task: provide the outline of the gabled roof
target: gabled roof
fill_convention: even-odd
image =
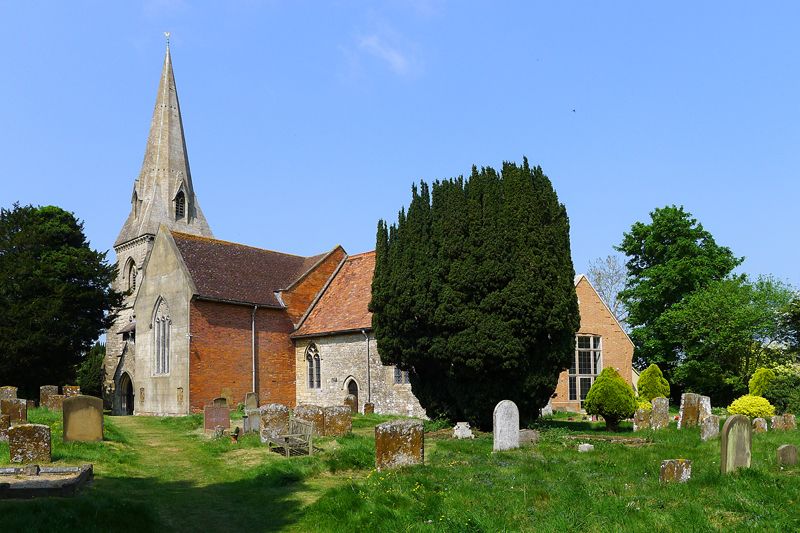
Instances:
[[[296,332],[292,337],[317,336],[372,328],[372,315],[367,308],[371,297],[371,287],[375,263],[375,252],[372,251],[347,257],[342,265]]]
[[[288,287],[303,276],[325,257],[334,251],[309,257],[305,257],[281,253],[220,240],[172,231],[171,234],[197,290],[196,296],[202,299],[207,299],[279,308],[285,307],[275,294]]]

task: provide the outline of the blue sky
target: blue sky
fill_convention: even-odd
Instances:
[[[800,145],[800,4],[725,2],[601,2],[275,1],[14,2],[0,1],[0,207],[14,202],[58,205],[77,213],[94,247],[109,250],[128,212],[131,188],[141,164],[164,53],[163,31],[172,32],[172,53],[195,189],[215,237],[307,256],[341,244],[352,254],[373,248],[377,219],[392,219],[410,197],[410,184],[467,174],[473,164],[494,166],[526,156],[548,174],[570,215],[573,259],[580,273],[593,258],[608,255],[634,221],[646,219],[653,207],[682,204],[722,243],[747,258],[740,270],[753,274],[772,274],[799,285]]]

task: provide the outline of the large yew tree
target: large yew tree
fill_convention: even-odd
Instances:
[[[473,169],[468,180],[461,177],[413,187],[408,211],[401,210],[395,225],[379,221],[376,248],[376,266],[372,289],[373,325],[382,361],[409,371],[412,389],[429,416],[469,421],[483,428],[491,426],[493,409],[498,400],[511,399],[519,406],[522,419],[534,418],[553,392],[559,373],[568,367],[574,355],[574,338],[580,322],[570,250],[568,212],[540,167],[531,168],[525,159],[522,165],[504,163],[501,174],[491,168]]]

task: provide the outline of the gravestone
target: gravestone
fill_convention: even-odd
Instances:
[[[762,433],[768,431],[767,422],[764,418],[758,418],[753,419],[752,424],[754,433]]]
[[[228,402],[227,398],[223,397],[217,397],[212,400],[210,405],[217,407],[228,407]]]
[[[324,425],[323,423],[324,431],[326,436],[343,436],[349,434],[352,429],[352,412],[350,406],[328,406],[323,409]]]
[[[39,405],[44,407],[48,404],[48,399],[51,395],[55,395],[59,394],[59,387],[55,385],[44,385],[40,387],[40,392]]]
[[[26,400],[26,410],[29,411],[36,408],[36,401],[34,400]]]
[[[12,425],[27,422],[27,401],[23,399],[18,399],[4,399],[0,400],[0,414],[5,414],[10,416],[10,421]]]
[[[220,438],[224,436],[226,427],[225,429],[222,425],[218,425],[213,428],[214,434],[214,438]]]
[[[752,430],[752,426],[748,417],[741,415],[733,415],[728,418],[723,427],[721,437],[721,460],[720,462],[722,474],[730,473],[739,468],[749,468],[751,463]]]
[[[358,413],[358,400],[356,396],[351,394],[347,394],[344,399],[344,405],[349,407],[351,409],[351,413],[354,414]]]
[[[783,444],[777,450],[777,464],[781,466],[795,466],[798,462],[798,451],[796,446],[789,444]]]
[[[633,431],[640,431],[644,429],[650,429],[651,425],[651,410],[643,409],[637,409],[635,412],[633,422]]]
[[[80,386],[74,385],[63,385],[63,394],[66,399],[73,396],[77,396],[81,394]]]
[[[501,451],[519,448],[519,412],[515,402],[508,400],[503,400],[496,405],[493,414],[493,451]]]
[[[797,430],[796,418],[794,414],[783,414],[784,422],[784,426],[786,430]]]
[[[719,424],[720,420],[719,416],[715,415],[710,415],[702,420],[701,425],[701,440],[704,441],[715,438],[719,437]]]
[[[1,414],[0,417],[0,441],[4,442],[8,442],[8,430],[10,427],[10,415]]]
[[[705,418],[712,415],[711,406],[711,402],[710,397],[706,396],[700,396],[699,403],[698,424],[701,424]]]
[[[321,436],[325,435],[324,418],[324,413],[322,407],[308,404],[301,404],[295,408],[293,413],[294,417],[313,423],[313,435],[317,436]]]
[[[258,411],[260,420],[260,434],[261,442],[263,443],[280,435],[288,433],[290,411],[288,407],[282,404],[272,403],[260,407]]]
[[[234,406],[234,396],[231,389],[229,388],[223,388],[220,392],[219,396],[225,398],[227,407],[228,406]]]
[[[49,426],[38,424],[21,424],[23,425],[12,426],[8,431],[9,446],[11,462],[20,463],[47,463],[51,462],[51,434]]]
[[[242,427],[244,433],[259,433],[261,425],[260,422],[261,414],[258,409],[246,409],[243,418],[243,429]]]
[[[519,435],[520,441],[520,445],[534,444],[538,443],[539,439],[539,433],[537,430],[529,429],[521,429]]]
[[[17,399],[17,387],[11,386],[2,386],[0,389],[0,400],[7,399]]]
[[[687,459],[671,459],[662,461],[660,469],[660,473],[659,480],[664,483],[676,482],[683,483],[688,481],[691,477],[692,461]]]
[[[364,404],[364,414],[366,415],[373,414],[375,408],[374,403],[368,402]]]
[[[457,422],[453,430],[453,437],[457,439],[470,439],[474,438],[472,431],[468,422]]]
[[[422,422],[415,420],[393,420],[375,426],[376,470],[382,470],[420,464],[424,464],[424,431]]]
[[[681,397],[681,402],[678,423],[678,429],[691,427],[695,427],[699,424],[700,404],[700,396],[695,393],[684,393]]]
[[[63,442],[73,441],[84,442],[102,441],[104,425],[103,414],[103,402],[100,398],[84,395],[77,395],[65,399],[63,403]]]
[[[552,416],[553,414],[553,410],[551,402],[551,400],[548,400],[548,403],[541,409],[540,410],[540,416],[544,417],[547,416]]]
[[[580,443],[578,446],[578,451],[582,453],[590,452],[594,450],[594,446],[592,444],[586,443]]]
[[[61,411],[63,403],[64,397],[65,396],[57,394],[53,394],[47,397],[47,403],[45,407],[53,411]]]
[[[224,429],[230,429],[230,409],[226,406],[209,405],[209,406],[204,407],[204,430],[215,430],[216,426],[220,426]]]
[[[258,409],[258,397],[257,393],[253,392],[248,392],[245,396],[244,403],[245,411]]]
[[[657,430],[667,428],[669,424],[669,399],[664,397],[657,397],[652,399],[651,403],[652,405],[652,411],[650,417],[650,425],[653,430]]]

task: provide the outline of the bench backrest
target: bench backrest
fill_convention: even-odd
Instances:
[[[302,419],[291,417],[289,425],[289,434],[301,434],[308,438],[310,438],[313,432],[313,423]]]

